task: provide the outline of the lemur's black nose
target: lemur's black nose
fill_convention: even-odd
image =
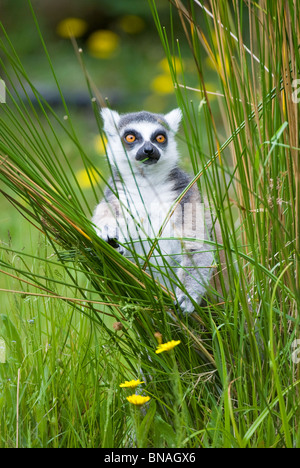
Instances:
[[[135,158],[138,161],[142,161],[143,164],[150,165],[155,164],[160,158],[160,153],[158,149],[153,145],[149,142],[145,142],[145,143],[137,152]]]
[[[153,154],[154,150],[153,145],[150,144],[152,143],[146,143],[144,146],[143,150],[145,154],[149,155]]]

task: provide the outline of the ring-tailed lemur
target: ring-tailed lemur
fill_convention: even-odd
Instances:
[[[105,133],[107,137],[107,155],[111,164],[114,168],[113,178],[110,182],[110,189],[106,189],[104,198],[96,208],[92,220],[98,235],[126,256],[133,258],[133,250],[143,264],[149,253],[152,273],[163,285],[170,287],[171,274],[177,284],[175,291],[177,303],[183,314],[191,313],[195,309],[193,302],[200,304],[204,296],[213,271],[214,257],[212,246],[204,241],[210,239],[213,221],[207,202],[201,198],[196,184],[190,188],[176,207],[165,229],[160,233],[161,227],[178,197],[190,182],[189,176],[178,167],[179,156],[175,138],[182,116],[180,109],[175,109],[165,115],[154,114],[145,111],[121,115],[105,107],[102,111]],[[152,253],[153,240],[160,234],[160,239]]]

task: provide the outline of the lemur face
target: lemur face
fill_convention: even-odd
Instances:
[[[159,160],[163,151],[167,148],[168,142],[168,137],[166,128],[157,128],[157,125],[140,123],[140,124],[135,123],[134,125],[128,125],[125,129],[121,131],[121,138],[128,154],[132,155],[138,161],[147,165],[156,164]]]
[[[176,109],[165,115],[155,114],[143,111],[136,113],[119,115],[116,111],[112,111],[106,108],[102,110],[102,115],[104,123],[104,130],[108,139],[107,151],[109,157],[117,166],[124,165],[124,161],[135,167],[137,166],[172,165],[176,164],[177,160],[177,155],[175,137],[182,116],[180,110]]]

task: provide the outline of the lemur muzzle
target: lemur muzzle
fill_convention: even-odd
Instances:
[[[158,149],[152,144],[150,142],[146,142],[138,151],[136,155],[136,160],[140,161],[147,165],[154,164],[160,159],[160,153]]]

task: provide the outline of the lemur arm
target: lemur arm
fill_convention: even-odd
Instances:
[[[97,206],[94,212],[93,216],[92,221],[95,226],[96,230],[98,236],[107,242],[113,247],[117,249],[122,254],[124,253],[124,249],[119,245],[117,241],[122,239],[119,225],[117,221],[120,215],[121,211],[121,207],[120,202],[110,189],[106,189],[104,198]]]

